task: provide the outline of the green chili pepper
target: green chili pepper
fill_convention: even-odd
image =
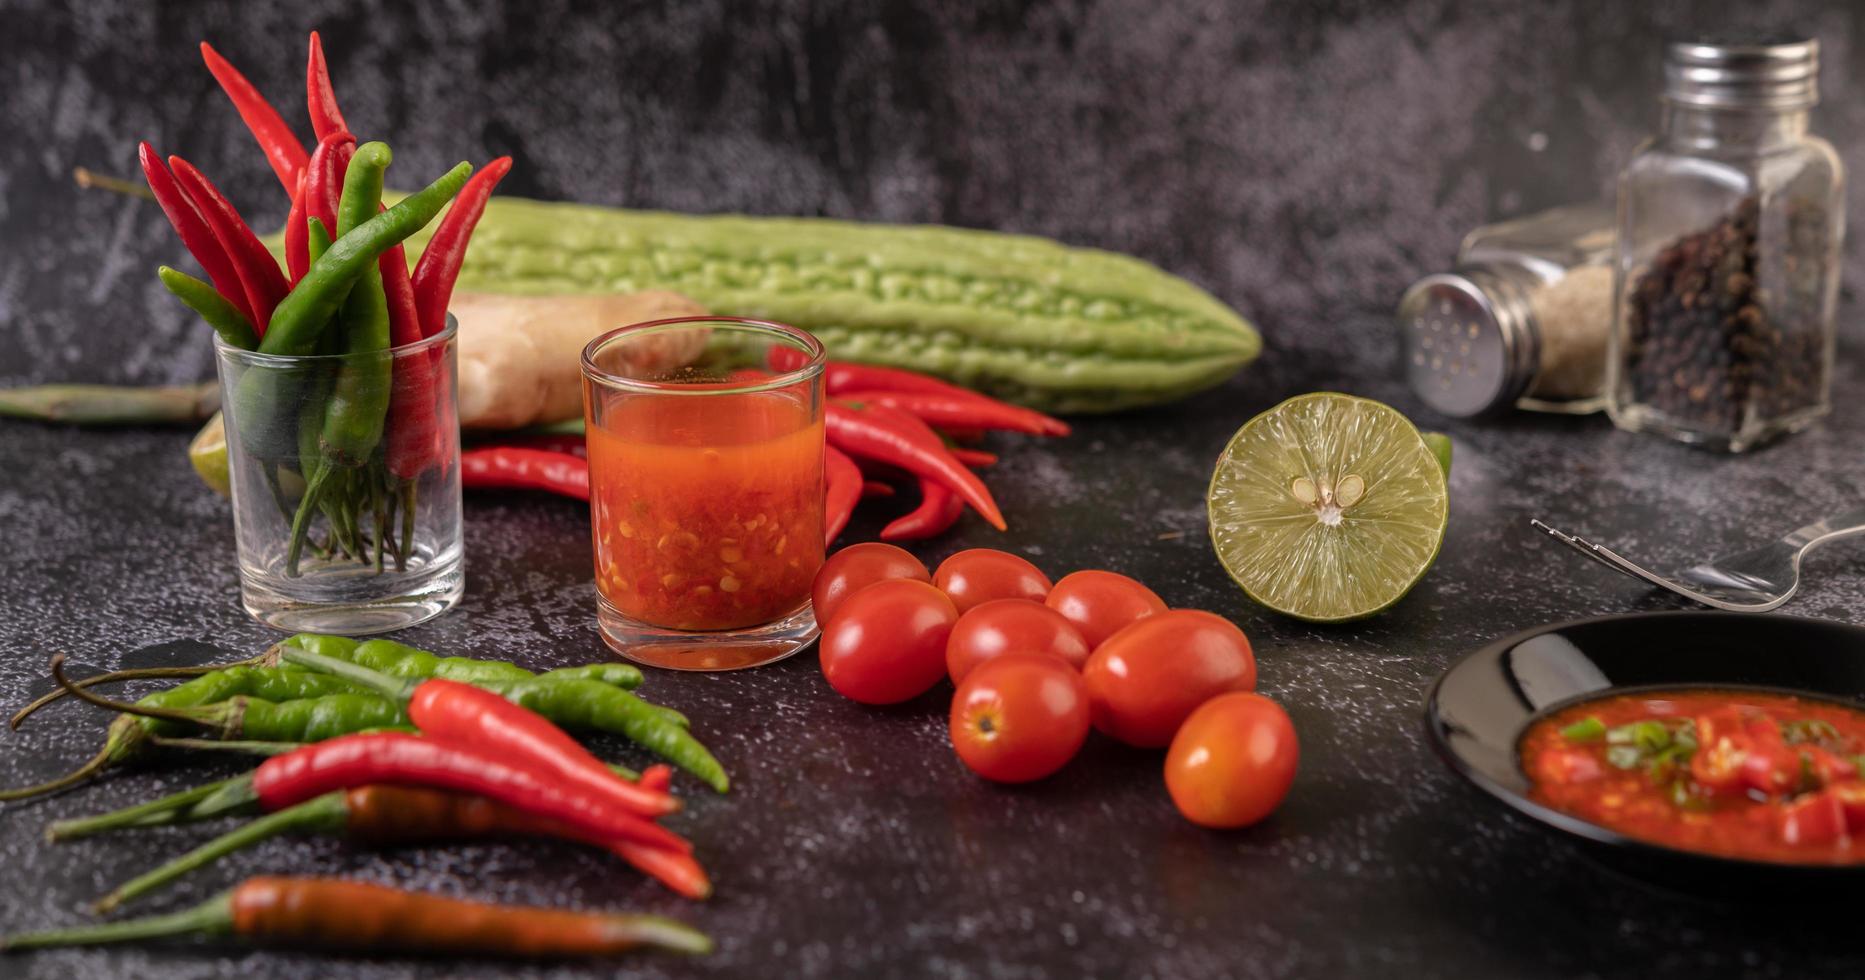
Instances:
[[[701,779],[721,794],[729,790],[729,780],[720,763],[687,730],[666,716],[663,710],[618,687],[586,679],[554,679],[546,675],[527,681],[486,685],[509,700],[530,709],[563,726],[619,733]]]
[[[370,268],[374,268],[380,254],[419,231],[456,195],[473,169],[464,161],[438,180],[338,238],[308,269],[305,276],[275,308],[259,350],[265,354],[306,355],[314,349],[319,335],[346,299],[351,286]]]
[[[1579,742],[1597,740],[1605,734],[1607,728],[1598,716],[1589,716],[1560,729],[1560,734],[1565,740]]]
[[[350,662],[398,679],[423,679],[434,677],[477,684],[499,681],[523,681],[539,676],[564,679],[587,679],[631,689],[641,685],[643,678],[638,668],[624,663],[603,663],[564,668],[539,675],[510,663],[462,657],[443,657],[390,640],[375,639],[364,642],[315,634],[296,634],[284,642],[316,654]]]
[[[208,283],[169,267],[161,266],[158,270],[158,276],[167,289],[210,325],[228,345],[245,350],[254,350],[258,344],[258,338],[246,316]]]
[[[308,235],[307,244],[309,261],[315,263],[327,251],[331,244],[332,238],[329,231],[318,217],[310,217],[308,221]]]
[[[345,360],[336,377],[327,405],[320,443],[324,456],[335,464],[355,468],[365,463],[382,438],[390,394],[390,322],[379,266],[371,262],[356,281],[342,307],[340,319]],[[390,150],[383,143],[373,142],[359,146],[348,168],[338,215],[339,237],[350,234],[376,216],[379,209],[384,172],[391,160]]]

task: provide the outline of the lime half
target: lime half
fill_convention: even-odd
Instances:
[[[1372,400],[1335,393],[1313,393],[1292,398],[1251,419],[1232,438],[1219,459],[1207,496],[1210,531],[1219,561],[1252,599],[1279,612],[1310,621],[1343,621],[1376,614],[1404,596],[1428,570],[1441,545],[1449,515],[1446,474],[1437,455],[1409,420],[1392,408]]]
[[[190,442],[188,452],[190,462],[200,478],[208,487],[221,496],[228,496],[230,492],[229,458],[225,435],[223,416],[216,412]]]

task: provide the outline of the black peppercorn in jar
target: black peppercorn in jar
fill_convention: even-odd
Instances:
[[[1827,410],[1834,340],[1833,314],[1843,227],[1843,170],[1830,145],[1807,132],[1808,112],[1816,100],[1817,44],[1806,41],[1780,44],[1673,44],[1667,49],[1663,124],[1659,134],[1639,149],[1621,175],[1616,264],[1616,310],[1609,362],[1608,409],[1616,424],[1730,451],[1741,451],[1808,424]]]

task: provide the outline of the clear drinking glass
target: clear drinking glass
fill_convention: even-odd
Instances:
[[[459,434],[455,396],[455,325],[451,319],[437,336],[383,353],[293,357],[267,355],[216,343],[243,605],[258,621],[282,630],[360,635],[404,628],[437,616],[459,601],[464,585],[459,463]]]
[[[599,627],[606,642],[625,657],[647,664],[685,670],[728,670],[768,663],[791,655],[813,640],[818,631],[810,603],[811,583],[823,560],[824,350],[810,334],[787,325],[735,318],[691,317],[650,322],[612,330],[587,345],[582,357]],[[799,369],[773,375],[762,370],[773,347],[787,347],[807,358]]]

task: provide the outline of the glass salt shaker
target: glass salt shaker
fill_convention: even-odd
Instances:
[[[1413,391],[1436,412],[1458,418],[1492,414],[1514,407],[1539,411],[1587,414],[1603,407],[1607,349],[1611,320],[1614,214],[1610,204],[1570,205],[1476,229],[1462,243],[1452,272],[1424,276],[1405,292],[1398,309],[1405,367]]]
[[[1843,227],[1843,166],[1830,145],[1808,131],[1809,110],[1817,101],[1817,41],[1780,43],[1675,43],[1666,48],[1660,132],[1638,149],[1621,174],[1615,313],[1607,408],[1616,425],[1737,453],[1807,424],[1827,411],[1834,352],[1834,313]]]

